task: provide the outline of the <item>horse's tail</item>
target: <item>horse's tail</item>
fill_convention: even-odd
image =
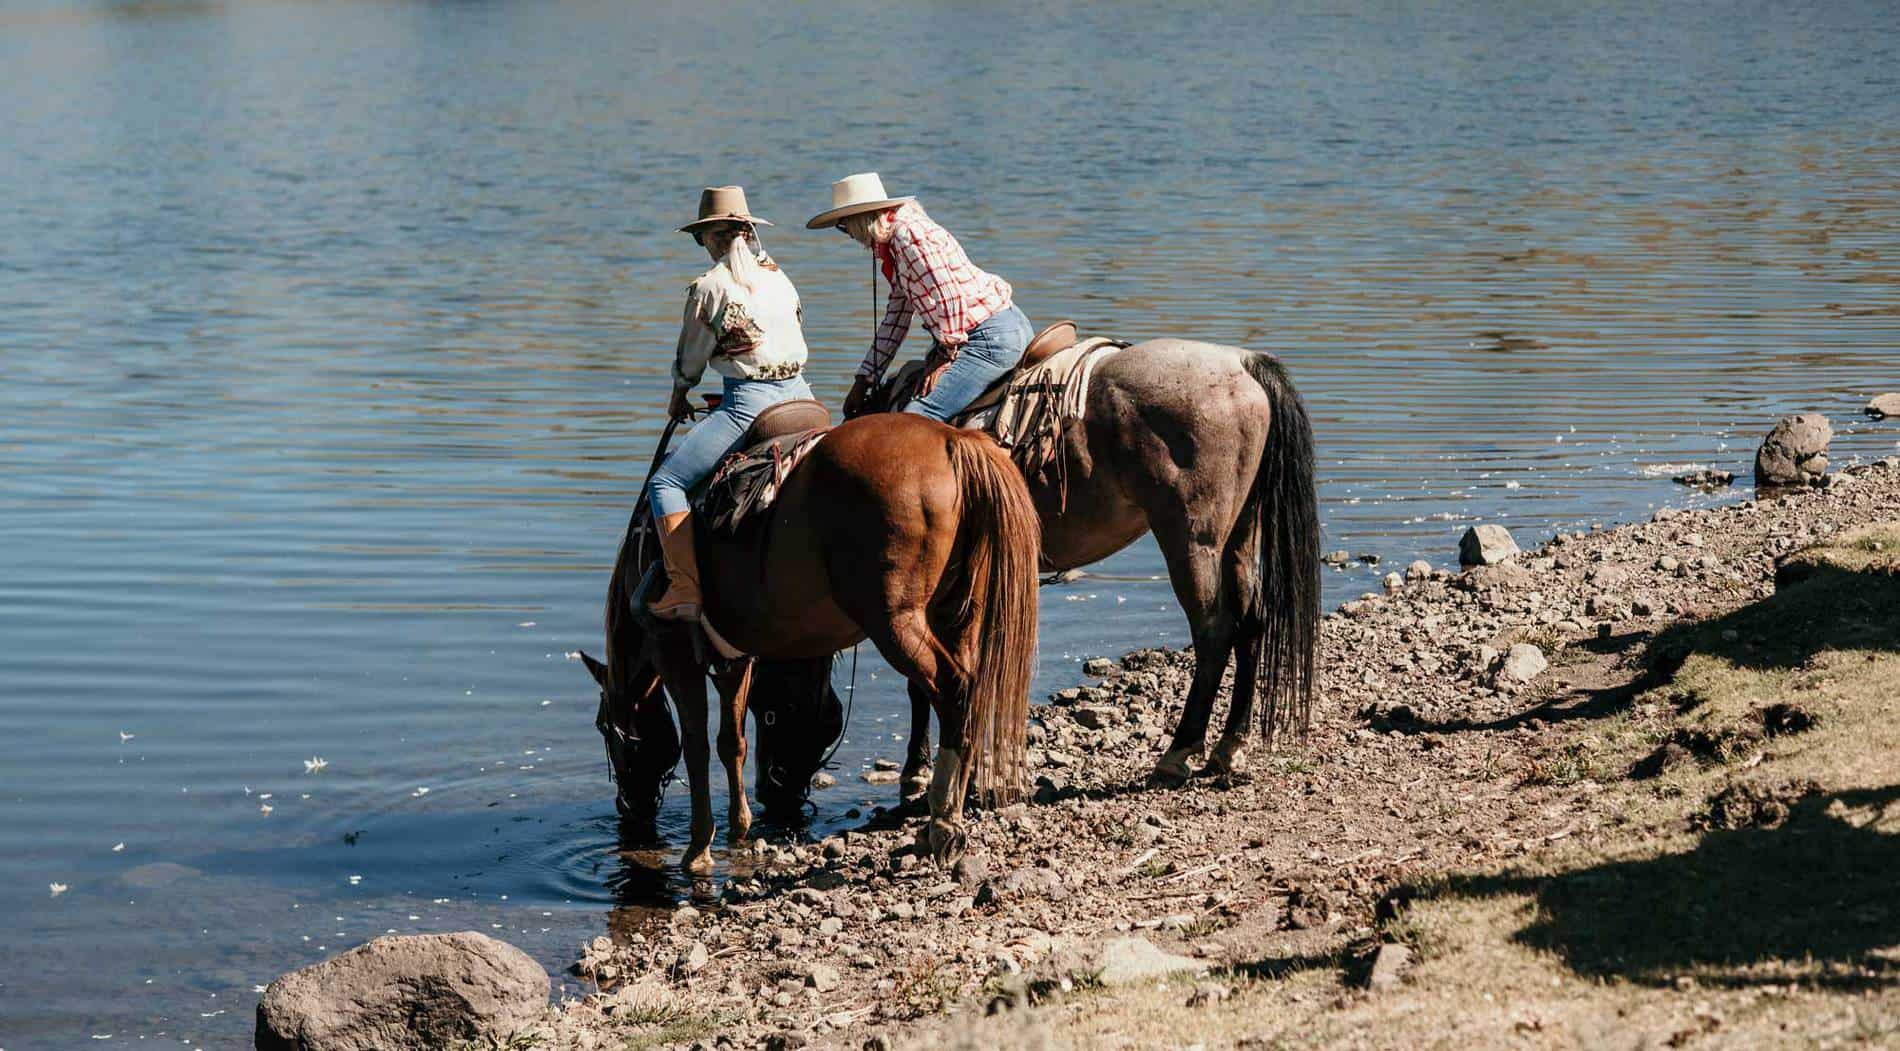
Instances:
[[[1021,795],[1026,775],[1024,753],[1028,706],[1037,640],[1037,575],[1040,540],[1040,521],[1022,476],[1005,452],[986,436],[961,432],[950,441],[949,455],[960,493],[962,510],[960,544],[964,553],[963,579],[967,590],[953,649],[969,682],[964,720],[964,749],[960,782],[976,787],[981,798],[990,803],[1010,803]]]
[[[1320,524],[1315,490],[1313,436],[1306,408],[1277,358],[1265,352],[1246,352],[1246,368],[1267,394],[1271,407],[1270,428],[1251,495],[1255,520],[1261,523],[1260,559],[1256,605],[1265,628],[1261,644],[1253,649],[1262,668],[1237,668],[1237,674],[1258,675],[1263,683],[1261,717],[1264,736],[1271,744],[1277,731],[1296,730],[1303,735],[1310,725],[1320,610]]]

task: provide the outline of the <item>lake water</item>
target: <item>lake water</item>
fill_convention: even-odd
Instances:
[[[1900,6],[1711,4],[1658,19],[1639,3],[1529,12],[1507,3],[1264,13],[1247,4],[1159,16],[1145,5],[717,5],[0,1],[0,898],[0,1048],[67,1047],[93,1036],[226,1047],[248,1040],[255,985],[385,931],[492,930],[561,969],[579,943],[682,891],[663,856],[620,854],[588,677],[565,652],[598,645],[604,574],[658,430],[683,287],[707,263],[677,227],[707,182],[743,181],[804,301],[815,388],[836,403],[870,332],[869,263],[839,235],[802,230],[836,176],[872,167],[928,205],[1041,323],[1072,315],[1091,333],[1194,336],[1280,351],[1315,415],[1329,547],[1445,563],[1468,520],[1502,520],[1524,540],[1705,499],[1668,483],[1663,465],[1710,464],[1741,471],[1776,414],[1821,410],[1836,421],[1836,461],[1895,453],[1900,429],[1859,419],[1867,396],[1900,383]],[[1078,583],[1045,589],[1040,690],[1077,682],[1079,658],[1185,639],[1155,548],[1145,540]],[[872,756],[898,756],[906,720],[897,683],[868,660],[834,789],[817,795],[819,832],[892,795],[857,778]],[[1330,604],[1377,586],[1374,570],[1329,574]],[[675,788],[667,821],[677,843],[684,793]]]

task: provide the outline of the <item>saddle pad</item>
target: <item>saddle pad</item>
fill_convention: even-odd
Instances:
[[[1033,475],[1057,456],[1064,424],[1085,416],[1089,387],[1094,369],[1128,344],[1102,338],[1091,338],[1057,353],[1039,365],[1012,375],[1005,383],[987,393],[953,421],[957,426],[987,431],[1006,448],[1026,475]]]
[[[830,430],[820,428],[786,435],[730,454],[719,466],[710,480],[695,498],[695,512],[709,531],[730,536],[737,535],[749,523],[763,516],[773,504],[784,480]]]

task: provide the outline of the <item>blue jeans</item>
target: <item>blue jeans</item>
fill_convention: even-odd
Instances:
[[[785,380],[742,380],[725,377],[721,405],[713,413],[693,426],[668,454],[648,486],[649,499],[656,515],[663,516],[691,510],[687,492],[709,476],[727,455],[736,450],[755,417],[769,406],[787,400],[813,397],[802,375]]]
[[[903,411],[943,421],[965,408],[997,380],[1017,365],[1034,334],[1030,322],[1020,309],[1013,304],[983,322],[970,332],[968,340],[928,394],[909,403]]]

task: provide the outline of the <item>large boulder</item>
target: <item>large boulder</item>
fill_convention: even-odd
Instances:
[[[1507,530],[1502,526],[1487,524],[1470,527],[1460,540],[1460,562],[1465,565],[1495,565],[1520,554],[1520,550]]]
[[[1085,970],[1101,985],[1112,988],[1182,973],[1203,974],[1211,967],[1208,962],[1165,952],[1143,938],[1130,936],[1114,939],[1096,948]]]
[[[1802,414],[1781,419],[1767,436],[1758,450],[1755,462],[1755,478],[1757,486],[1782,486],[1814,484],[1825,475],[1828,465],[1827,451],[1834,433],[1826,417],[1819,414]]]
[[[1877,419],[1886,418],[1900,418],[1900,393],[1886,393],[1873,398],[1865,410],[1868,415]]]
[[[420,1051],[473,1042],[501,1042],[530,1028],[545,1016],[550,992],[549,978],[541,966],[519,948],[475,932],[380,937],[338,956],[280,977],[267,988],[257,1010],[255,1046],[262,1051]]]

